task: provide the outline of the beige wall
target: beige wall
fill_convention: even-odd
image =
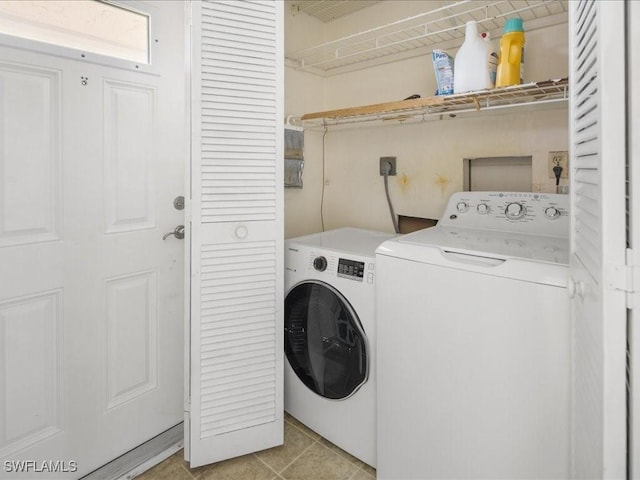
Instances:
[[[320,200],[322,192],[322,132],[305,131],[305,164],[303,177],[304,189],[285,188],[285,234],[287,238],[322,231],[320,216]],[[285,115],[299,116],[304,113],[324,110],[324,98],[325,78],[288,67],[285,70]],[[305,14],[292,14],[291,3],[287,1],[285,11],[285,51],[294,51],[320,43],[324,40],[324,24],[312,17]]]
[[[379,156],[397,156],[398,175],[390,179],[391,196],[398,214],[431,218],[438,218],[450,194],[462,189],[463,158],[475,157],[532,155],[533,159],[533,191],[555,191],[554,180],[547,176],[548,151],[568,150],[568,117],[567,107],[553,109],[529,111],[505,110],[497,114],[472,115],[461,118],[429,121],[418,124],[352,128],[346,129],[330,128],[324,139],[324,228],[329,229],[347,225],[392,232],[392,226],[385,198],[383,181],[378,172]],[[286,68],[286,114],[298,115],[315,111],[397,100],[416,93],[429,97],[436,90],[431,58],[427,55],[325,78]],[[305,159],[304,188],[300,190],[287,189],[285,197],[286,236],[290,237],[320,231],[320,203],[322,192],[322,131],[307,130],[305,136]],[[526,32],[526,82],[567,76],[567,28],[565,24]],[[311,23],[305,14],[305,30],[313,25],[325,35],[346,35],[347,18],[327,24]],[[364,10],[375,21],[378,14],[408,6],[415,10],[407,14],[415,14],[416,5],[424,2],[389,2]],[[354,14],[351,24],[366,28],[363,11]],[[304,14],[286,17],[288,24],[296,23]]]
[[[305,131],[305,162],[303,176],[303,188],[285,188],[285,234],[287,238],[321,231],[320,210],[320,197],[322,193],[322,132]],[[299,115],[305,112],[320,111],[324,109],[323,91],[324,85],[324,79],[318,76],[286,68],[285,73],[285,112],[289,115]]]

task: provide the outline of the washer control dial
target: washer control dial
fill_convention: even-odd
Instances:
[[[321,272],[326,270],[328,264],[327,259],[323,256],[319,256],[314,259],[313,264],[314,269]]]
[[[458,212],[462,213],[467,211],[469,206],[468,207],[468,203],[464,202],[458,202],[456,206]]]
[[[489,208],[487,204],[485,203],[479,203],[476,208],[478,213],[482,215],[486,214],[489,212]]]
[[[550,219],[554,219],[560,217],[561,214],[559,210],[555,207],[551,206],[552,207],[547,207],[544,211],[545,216]]]
[[[515,202],[507,204],[505,211],[505,215],[508,219],[515,220],[522,218],[526,213],[526,209],[521,203]]]

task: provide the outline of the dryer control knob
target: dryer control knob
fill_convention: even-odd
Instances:
[[[544,212],[546,217],[552,219],[558,218],[561,215],[559,210],[555,207],[549,207],[544,210]]]
[[[488,213],[489,212],[489,208],[487,204],[485,203],[481,203],[477,205],[477,211],[478,213],[483,215]]]
[[[515,202],[508,204],[505,209],[505,216],[509,219],[515,220],[523,217],[526,213],[526,209],[522,204]]]
[[[461,213],[463,213],[467,211],[468,209],[468,204],[465,202],[458,202],[456,206],[457,211]]]
[[[323,256],[319,256],[314,259],[313,264],[315,270],[320,271],[322,271],[321,272],[326,270],[328,264],[326,258]]]

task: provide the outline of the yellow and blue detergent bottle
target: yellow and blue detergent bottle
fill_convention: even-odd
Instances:
[[[506,21],[504,28],[504,33],[500,41],[500,48],[495,87],[501,87],[523,83],[524,71],[524,49],[525,39],[522,21],[522,18],[511,18]]]

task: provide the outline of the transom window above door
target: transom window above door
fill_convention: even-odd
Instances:
[[[148,15],[116,4],[93,0],[2,0],[0,4],[0,33],[29,40],[33,40],[61,47],[76,49],[82,52],[88,52],[142,64],[150,64],[150,24]]]

